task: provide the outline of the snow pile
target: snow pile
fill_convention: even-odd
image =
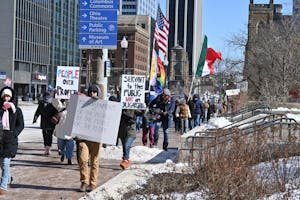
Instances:
[[[231,125],[232,123],[230,121],[223,117],[218,117],[220,118],[212,118],[209,122],[209,126],[213,127],[214,128],[220,128],[224,127],[228,125]]]

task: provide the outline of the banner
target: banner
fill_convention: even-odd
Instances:
[[[121,101],[124,109],[146,109],[145,100],[145,87],[146,77],[141,75],[124,75],[123,73],[122,78]]]
[[[57,93],[55,94],[55,98],[65,99],[69,99],[71,94],[73,94],[78,91],[79,85],[79,80],[80,76],[79,75],[80,69],[79,67],[67,66],[59,66],[57,67],[56,84],[56,89]]]
[[[115,145],[116,143],[120,121],[122,108],[122,104],[118,102],[109,101],[98,99],[94,99],[90,97],[85,96],[71,95],[70,101],[67,110],[67,115],[65,125],[65,134],[80,138],[85,140],[108,144]]]

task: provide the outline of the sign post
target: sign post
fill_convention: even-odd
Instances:
[[[118,0],[100,1],[80,0],[80,10],[79,33],[79,48],[82,49],[103,49],[101,48],[116,49],[117,47],[117,18]]]

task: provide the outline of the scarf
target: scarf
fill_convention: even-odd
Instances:
[[[2,122],[3,130],[10,130],[9,115],[9,113],[8,108],[6,111],[5,109],[2,117]],[[9,102],[9,103],[11,106],[13,113],[17,112],[16,111],[16,109],[13,103]]]

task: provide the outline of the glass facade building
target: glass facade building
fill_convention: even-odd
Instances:
[[[7,79],[11,80],[12,85],[19,96],[32,97],[36,97],[45,92],[47,89],[48,84],[55,85],[56,67],[60,65],[79,66],[80,56],[80,52],[78,48],[78,20],[79,0],[2,0],[0,8],[0,22],[1,26],[0,35],[0,85],[2,87]]]
[[[0,81],[2,87],[6,79],[11,80],[12,85],[19,96],[27,96],[40,93],[47,87],[47,73],[49,65],[50,41],[51,2],[46,0],[37,1],[21,0],[2,0],[0,8],[0,22],[1,26],[0,35],[0,63],[1,61],[0,72],[1,76]]]
[[[187,53],[189,64],[189,75],[192,75],[193,70],[196,69],[201,49],[202,31],[202,0],[167,0],[167,15],[170,22],[169,37],[168,43],[169,53],[170,55],[170,49],[179,45],[184,48]]]
[[[80,51],[78,47],[78,38],[79,4],[79,0],[52,0],[51,5],[52,12],[51,25],[51,36],[50,62],[50,66],[48,76],[50,78],[49,82],[53,87],[56,82],[56,74],[57,66],[80,66]]]
[[[149,15],[153,18],[156,19],[156,11],[158,3],[158,1],[156,0],[119,0],[119,8],[120,14],[125,15]]]

